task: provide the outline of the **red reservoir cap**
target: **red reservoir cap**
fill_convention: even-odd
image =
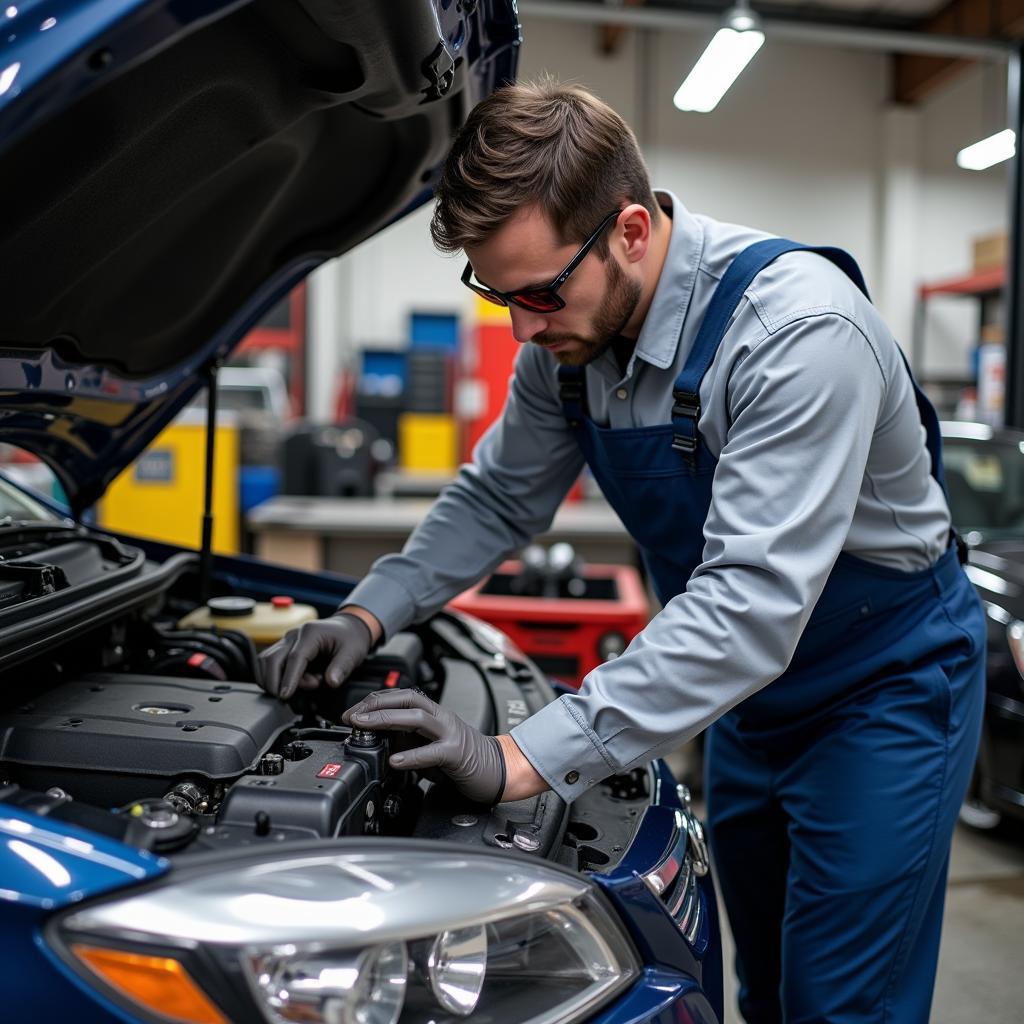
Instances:
[[[271,597],[271,603],[272,607],[282,609],[291,607],[294,603],[294,599],[291,596],[280,595]]]

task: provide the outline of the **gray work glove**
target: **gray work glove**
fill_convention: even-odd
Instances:
[[[343,724],[370,730],[403,731],[415,732],[433,742],[394,754],[389,761],[394,768],[420,770],[437,768],[447,775],[462,793],[475,802],[492,805],[498,803],[505,789],[506,775],[504,755],[496,738],[482,734],[468,725],[455,714],[444,709],[418,689],[391,689],[373,692],[342,715]]]
[[[285,700],[290,698],[298,688],[315,689],[325,680],[329,687],[337,688],[366,657],[372,645],[370,629],[361,619],[351,613],[339,612],[325,619],[306,623],[290,631],[280,640],[259,655],[259,684],[270,694]]]

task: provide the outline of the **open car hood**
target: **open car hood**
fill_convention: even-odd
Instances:
[[[4,198],[0,250],[0,439],[37,453],[55,470],[76,512],[88,507],[205,383],[203,368],[222,359],[271,306],[310,271],[426,201],[454,133],[477,101],[514,76],[520,35],[514,0],[235,0],[13,0],[0,14],[0,191]]]

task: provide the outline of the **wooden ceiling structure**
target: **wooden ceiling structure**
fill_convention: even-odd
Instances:
[[[945,5],[922,21],[918,31],[950,37],[1009,42],[1024,40],[1024,0],[950,0]],[[893,98],[896,102],[912,104],[918,102],[971,64],[971,59],[963,57],[897,53],[893,58]]]
[[[1005,61],[1007,70],[1008,122],[1019,140],[1024,139],[1024,0],[807,0],[798,4],[753,1],[752,5],[773,37],[850,48],[860,48],[889,54],[892,65],[891,84],[892,100],[905,104],[917,104],[978,60]],[[730,0],[518,0],[523,15],[588,23],[599,27],[599,45],[608,50],[620,45],[624,27],[702,31],[721,24]],[[1007,376],[1005,424],[1024,430],[1024,174],[1020,149],[1010,163],[1010,230],[1006,301]]]

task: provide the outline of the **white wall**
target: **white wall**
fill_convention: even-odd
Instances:
[[[654,180],[670,184],[688,206],[721,220],[744,223],[804,241],[834,244],[850,249],[870,279],[875,276],[874,222],[879,141],[877,115],[885,91],[885,61],[881,56],[813,48],[778,42],[765,46],[711,115],[676,111],[670,99],[704,48],[706,38],[667,33],[658,40],[653,78],[654,142],[648,153]]]
[[[1005,66],[974,67],[924,104],[920,114],[922,126],[920,216],[916,262],[917,278],[932,281],[958,276],[970,267],[972,239],[1007,227],[1009,205],[1008,162],[982,172],[963,171],[955,165],[955,155],[960,149],[1005,127]],[[977,339],[979,318],[978,304],[971,299],[935,297],[927,303],[925,368],[936,374],[965,373],[965,359]]]
[[[672,94],[707,42],[706,33],[628,31],[613,58],[598,53],[596,27],[525,17],[520,78],[530,78],[543,71],[586,85],[617,109],[636,130],[656,184],[673,189],[691,210],[809,241],[848,247],[862,265],[876,300],[909,352],[915,288],[918,282],[965,272],[970,266],[970,239],[1006,223],[1005,168],[979,174],[961,171],[954,164],[956,150],[981,136],[983,102],[1001,103],[1004,76],[971,72],[919,108],[887,107],[888,60],[883,54],[804,45],[770,39],[712,115],[684,114],[672,107]],[[403,346],[411,310],[471,312],[470,294],[458,283],[463,260],[434,252],[428,234],[429,210],[421,210],[319,273],[313,284],[314,322],[337,321],[337,330],[314,338],[320,391],[333,365],[344,365],[359,348]],[[972,339],[976,314],[962,301],[951,309],[948,300],[931,309],[925,372],[953,372],[965,364],[968,339]]]

